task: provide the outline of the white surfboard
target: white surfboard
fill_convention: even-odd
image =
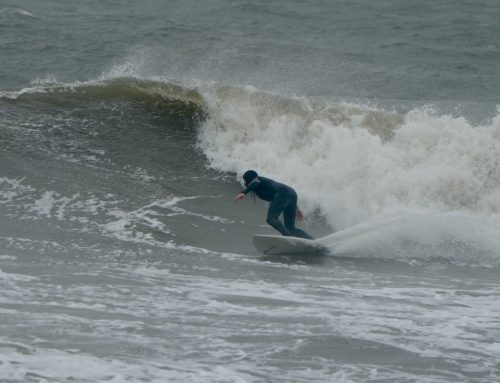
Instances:
[[[327,248],[318,243],[314,240],[276,235],[253,235],[253,243],[257,250],[267,255],[298,255],[327,254]]]

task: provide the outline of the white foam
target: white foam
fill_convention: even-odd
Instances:
[[[35,189],[27,185],[23,184],[24,179],[14,179],[6,177],[0,177],[0,203],[9,205],[13,203],[14,199],[25,194],[33,192]]]
[[[463,118],[437,114],[430,108],[410,111],[404,117],[371,108],[345,104],[335,105],[313,103],[309,100],[297,99],[286,100],[248,88],[244,89],[205,92],[212,117],[200,128],[199,145],[215,169],[237,173],[239,178],[245,170],[252,168],[264,175],[294,186],[299,193],[299,202],[307,213],[318,208],[333,228],[341,230],[369,220],[400,215],[408,215],[406,222],[412,227],[423,221],[421,215],[430,214],[429,222],[435,221],[445,225],[440,231],[444,236],[458,234],[459,238],[478,225],[491,232],[491,227],[500,227],[500,114],[487,126],[474,126]],[[426,233],[420,230],[421,235],[432,237],[435,233],[430,230]],[[496,236],[482,240],[495,242]],[[493,250],[500,252],[497,241]],[[442,213],[447,219],[436,218]],[[412,225],[412,217],[418,217]]]
[[[0,268],[0,281],[3,282],[9,281],[14,282],[27,282],[37,280],[39,279],[36,277],[25,275],[13,273],[7,273],[3,271]]]
[[[190,211],[177,205],[183,201],[201,198],[215,198],[210,196],[173,197],[169,199],[156,200],[149,204],[130,211],[118,208],[119,203],[111,193],[101,198],[91,196],[83,199],[79,192],[68,197],[54,191],[48,190],[40,191],[25,184],[23,179],[10,179],[5,177],[0,179],[0,184],[4,190],[0,192],[0,204],[16,207],[16,216],[31,220],[50,219],[71,221],[79,225],[81,231],[92,231],[97,228],[102,234],[124,241],[150,245],[167,249],[174,249],[193,253],[210,253],[208,249],[174,243],[172,239],[167,241],[154,239],[154,232],[160,232],[165,235],[171,235],[171,231],[162,220],[165,218],[184,215],[222,224],[231,224],[232,221],[222,217],[209,215]],[[148,227],[146,231],[141,226]]]
[[[125,211],[118,209],[108,209],[107,215],[116,218],[106,223],[99,225],[103,233],[118,239],[125,241],[151,245],[162,248],[180,250],[193,253],[211,253],[211,251],[203,248],[186,245],[176,244],[173,240],[165,241],[159,241],[155,239],[151,232],[146,233],[137,229],[137,225],[141,224],[145,225],[154,231],[158,231],[164,234],[172,234],[161,218],[182,215],[193,216],[204,220],[226,224],[232,223],[232,221],[217,216],[213,216],[192,212],[176,206],[179,202],[201,198],[204,196],[191,196],[189,197],[175,197],[155,201],[147,205],[131,211]],[[168,209],[170,212],[159,211],[158,209]]]
[[[472,263],[490,267],[496,267],[500,265],[500,240],[496,235],[500,223],[497,217],[485,217],[463,212],[456,212],[442,213],[429,211],[396,215],[382,219],[372,219],[344,230],[339,231],[319,239],[318,242],[327,247],[332,254],[355,254],[362,256],[415,259],[415,258],[444,257],[462,263],[468,264]],[[412,247],[412,253],[407,252]]]
[[[35,201],[34,203],[33,210],[39,214],[47,217],[51,217],[51,210],[52,210],[54,206],[56,201],[57,201],[55,197],[55,192],[51,191],[45,191],[41,198]]]
[[[36,17],[30,12],[29,11],[18,8],[3,8],[1,9],[0,10],[0,15],[1,13],[12,14],[16,14],[32,18]]]
[[[87,86],[102,86],[106,84],[101,81],[96,80],[82,81],[76,81],[69,83],[60,82],[57,78],[49,76],[49,77],[37,79],[31,82],[30,86],[21,89],[16,91],[0,91],[0,98],[16,99],[26,94],[43,94],[61,92],[75,92],[79,88],[83,88]]]
[[[252,374],[240,370],[238,364],[225,367],[217,364],[211,365],[189,360],[179,360],[173,357],[164,357],[160,360],[152,357],[149,361],[141,358],[139,363],[111,358],[101,358],[81,352],[77,349],[61,351],[48,348],[36,348],[24,344],[8,342],[2,342],[3,346],[0,350],[0,356],[2,360],[2,378],[11,381],[24,381],[30,377],[35,377],[44,381],[93,381],[120,382],[139,381],[158,382],[177,381],[197,383],[206,382],[247,382],[253,380]]]
[[[187,200],[191,200],[200,198],[203,196],[194,196],[190,197],[175,197],[169,200],[156,201],[148,207],[155,206],[163,208],[167,208],[172,211],[172,213],[168,213],[167,216],[186,215],[198,217],[208,221],[212,221],[221,223],[225,224],[229,224],[233,223],[233,221],[217,216],[206,215],[204,214],[192,212],[177,206],[176,205],[180,202]]]

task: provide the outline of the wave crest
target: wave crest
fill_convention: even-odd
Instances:
[[[166,108],[177,108],[184,109],[187,114],[191,113],[199,116],[203,114],[206,108],[202,95],[194,88],[186,87],[162,80],[152,80],[128,77],[103,80],[68,83],[61,83],[54,79],[41,80],[33,82],[32,86],[16,91],[6,91],[0,92],[0,99],[13,100],[20,102],[41,101],[57,105],[69,103],[75,105],[86,102],[121,100],[127,100],[132,102],[148,104]]]

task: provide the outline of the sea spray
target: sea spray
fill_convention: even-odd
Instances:
[[[294,98],[287,98],[257,91],[254,87],[232,91],[226,89],[222,92],[213,91],[204,95],[209,108],[209,117],[201,126],[198,145],[206,155],[211,167],[226,172],[234,172],[240,175],[249,168],[293,186],[299,192],[300,204],[308,214],[315,210],[324,216],[333,230],[341,230],[371,221],[385,220],[396,215],[403,218],[386,230],[379,240],[387,250],[389,243],[407,241],[441,248],[444,243],[472,243],[474,248],[486,248],[487,252],[500,253],[500,246],[492,229],[500,224],[500,160],[499,115],[488,124],[475,126],[462,117],[454,117],[438,113],[431,107],[416,109],[400,114],[360,105]]]

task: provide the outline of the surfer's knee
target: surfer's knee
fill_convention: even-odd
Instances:
[[[275,223],[278,219],[276,217],[270,216],[268,215],[266,219],[266,223],[272,226],[274,226]]]

